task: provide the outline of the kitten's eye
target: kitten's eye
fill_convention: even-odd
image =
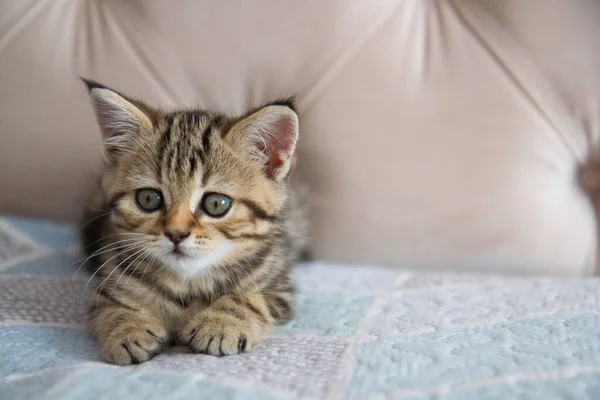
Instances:
[[[161,191],[155,189],[147,188],[145,189],[140,189],[136,191],[136,201],[138,205],[143,211],[148,212],[153,212],[159,209],[163,206],[163,197]]]
[[[203,211],[210,216],[215,218],[224,216],[228,212],[231,207],[232,199],[225,195],[216,193],[208,193],[204,195],[202,200],[201,205]]]

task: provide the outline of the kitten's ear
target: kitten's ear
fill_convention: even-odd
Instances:
[[[115,157],[123,151],[127,150],[133,140],[142,132],[150,130],[152,126],[150,115],[151,111],[150,107],[138,101],[130,99],[113,90],[93,81],[82,78],[87,87],[90,98],[95,111],[96,116],[102,132],[105,145],[109,157]]]
[[[266,174],[277,182],[285,179],[289,173],[292,166],[292,161],[299,132],[299,123],[297,113],[288,105],[271,105],[263,108],[249,115],[236,124],[228,136],[255,160],[261,164]]]

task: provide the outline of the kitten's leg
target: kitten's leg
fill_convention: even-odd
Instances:
[[[256,343],[262,339],[277,323],[282,322],[290,318],[293,306],[293,297],[291,292],[271,293],[233,294],[220,297],[208,306],[197,305],[192,311],[190,321],[181,334],[182,341],[187,344],[193,351],[219,356],[237,354],[250,349]]]
[[[104,357],[110,362],[119,365],[136,364],[149,360],[159,352],[168,339],[167,331],[159,321],[143,310],[138,310],[121,305],[106,302],[102,305],[94,305],[90,311],[90,330],[100,343]]]

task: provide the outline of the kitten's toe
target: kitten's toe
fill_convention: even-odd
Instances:
[[[250,349],[253,341],[252,327],[242,321],[208,321],[204,323],[200,322],[198,326],[188,328],[186,332],[186,342],[190,348],[196,352],[217,356],[222,356],[238,354]]]
[[[117,365],[121,365],[138,364],[149,360],[159,353],[167,340],[167,335],[165,331],[161,329],[149,329],[139,328],[135,330],[130,330],[112,335],[103,345],[103,351],[107,361]]]

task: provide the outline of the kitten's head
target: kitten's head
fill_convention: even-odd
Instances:
[[[298,117],[289,102],[274,103],[237,118],[200,110],[187,110],[163,112],[92,81],[85,80],[103,136],[105,148],[105,169],[103,177],[103,188],[106,201],[110,208],[110,221],[117,233],[134,243],[141,242],[129,261],[145,256],[155,257],[183,278],[196,277],[209,266],[227,263],[234,265],[266,242],[277,233],[279,217],[287,199],[287,185],[298,135]]]

